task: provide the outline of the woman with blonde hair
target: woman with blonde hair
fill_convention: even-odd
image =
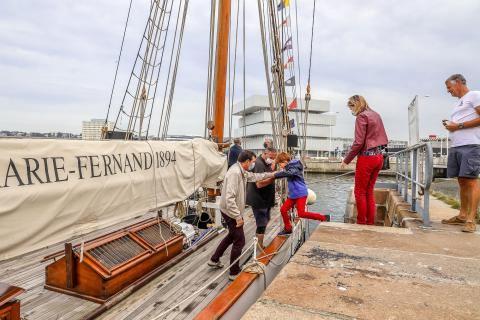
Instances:
[[[358,95],[354,95],[348,99],[348,106],[353,114],[356,118],[355,127],[355,136],[353,144],[350,151],[346,156],[341,165],[343,169],[347,165],[357,156],[357,161],[355,173],[355,184],[354,191],[357,207],[357,224],[362,224],[375,225],[376,207],[374,197],[374,187],[379,173],[383,165],[383,151],[388,144],[388,140],[381,116],[376,112],[370,108],[364,97]]]

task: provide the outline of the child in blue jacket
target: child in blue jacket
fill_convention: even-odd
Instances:
[[[303,175],[303,166],[300,160],[291,160],[291,156],[287,152],[282,152],[277,155],[276,162],[283,170],[276,173],[274,178],[287,178],[288,182],[288,198],[283,204],[280,210],[284,224],[284,230],[279,233],[279,235],[291,234],[292,230],[292,227],[288,213],[289,210],[295,205],[297,209],[298,216],[301,218],[323,221],[329,221],[329,216],[318,213],[310,212],[306,211],[306,203],[308,194],[308,190]]]

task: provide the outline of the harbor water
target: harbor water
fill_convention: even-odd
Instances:
[[[331,174],[309,173],[306,176],[307,186],[315,192],[317,196],[317,200],[313,205],[309,206],[309,210],[313,212],[318,212],[324,214],[330,214],[331,218],[331,221],[340,222],[344,222],[344,217],[348,195],[354,184],[354,173],[335,178],[336,175]],[[377,181],[380,182],[394,182],[396,178],[387,176],[380,176]],[[314,227],[318,225],[318,222],[312,220],[310,223],[310,227]]]

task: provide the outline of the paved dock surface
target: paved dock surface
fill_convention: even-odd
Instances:
[[[432,229],[424,230],[412,223],[409,228],[372,227],[338,223],[325,223],[320,225],[259,299],[242,319],[466,319],[480,319],[480,233],[471,234],[461,233],[461,226],[446,226],[439,223],[442,218],[454,215],[458,212],[432,198],[431,209]]]

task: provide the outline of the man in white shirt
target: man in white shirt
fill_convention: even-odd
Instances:
[[[451,115],[451,121],[443,120],[444,127],[450,132],[451,145],[448,158],[447,173],[450,178],[457,177],[460,189],[460,194],[461,206],[459,215],[448,219],[442,220],[442,223],[449,224],[464,225],[462,231],[467,232],[475,232],[476,228],[475,219],[480,199],[480,186],[478,177],[480,173],[480,91],[470,91],[466,84],[466,79],[460,74],[456,74],[449,77],[445,82],[448,92],[453,96],[459,98],[455,106]]]

